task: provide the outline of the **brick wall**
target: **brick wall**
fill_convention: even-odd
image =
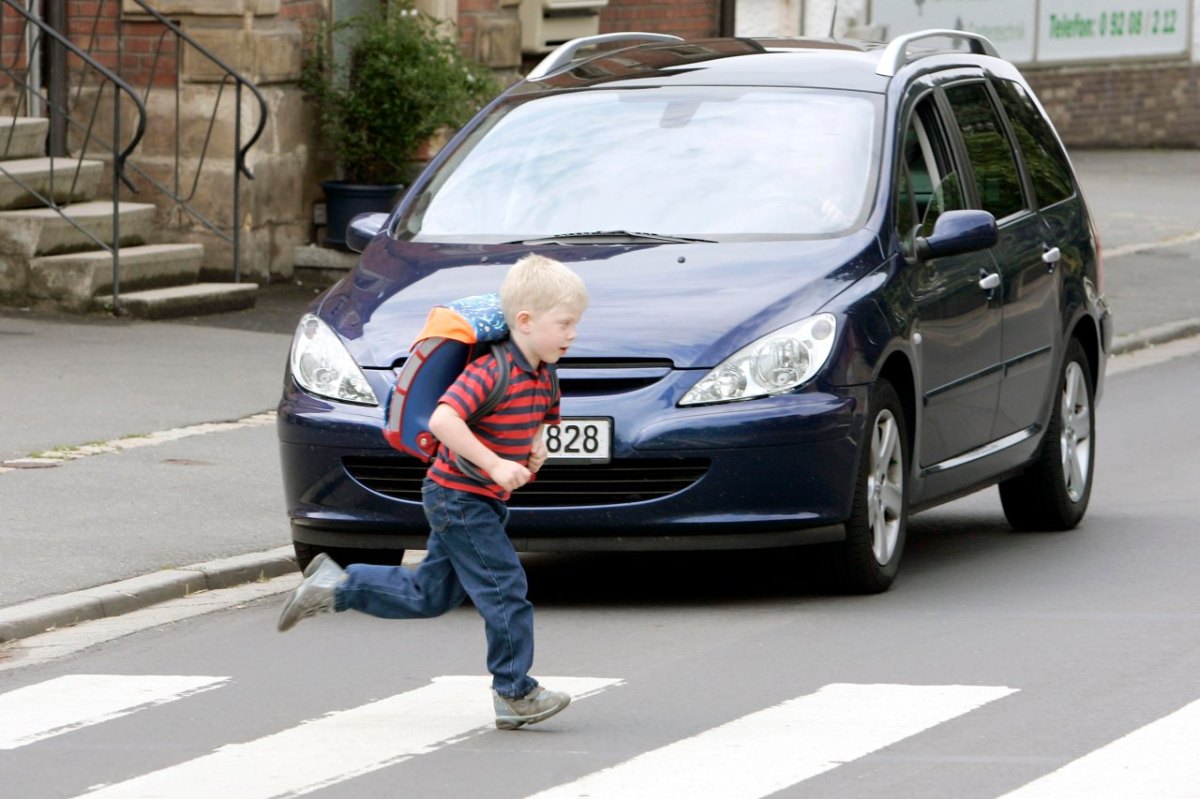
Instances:
[[[20,15],[0,5],[0,63],[19,72],[25,68],[24,54],[24,33],[25,19]],[[4,75],[0,74],[0,90],[7,95],[11,87],[9,79]]]
[[[160,86],[175,86],[176,50],[174,36],[162,37],[163,26],[155,22],[126,19],[120,27],[120,48],[118,42],[119,0],[69,0],[67,4],[67,22],[69,36],[74,44],[91,55],[99,63],[113,71],[136,88],[144,88],[149,85]],[[78,58],[68,56],[68,67],[74,72],[83,68]],[[84,82],[91,82],[92,76],[88,76]],[[76,85],[74,76],[70,85]]]
[[[620,31],[638,31],[675,34],[689,39],[709,38],[717,35],[719,26],[720,0],[663,0],[659,2],[645,2],[641,0],[611,0],[600,14],[600,29],[602,33]]]
[[[1029,68],[1024,71],[1068,147],[1129,147],[1200,148],[1200,65],[1176,62],[1148,63],[1126,63],[1109,67],[1097,65],[1053,68]]]
[[[465,54],[473,57],[477,52],[476,38],[479,31],[490,17],[496,16],[502,13],[500,0],[458,0],[458,23],[461,38],[460,43]]]
[[[324,0],[282,0],[279,15],[279,19],[294,20],[305,26],[323,17],[325,4]]]

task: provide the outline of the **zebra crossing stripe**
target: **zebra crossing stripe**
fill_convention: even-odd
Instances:
[[[1087,797],[1091,799],[1127,799],[1131,797],[1154,797],[1158,799],[1194,799],[1200,795],[1200,758],[1197,754],[1197,739],[1200,735],[1200,701],[1196,701],[1099,749],[1006,795],[1000,799],[1058,799],[1062,797]]]
[[[798,697],[631,759],[623,763],[539,793],[528,799],[658,799],[675,796],[691,799],[758,799],[858,758],[1015,692],[1007,687],[830,684],[811,695]]]
[[[228,745],[197,759],[84,794],[85,799],[210,799],[215,796],[235,796],[239,799],[261,799],[304,793],[388,766],[438,749],[495,727],[488,677],[436,677],[431,685],[348,710],[335,712],[281,732],[246,743]],[[614,678],[546,677],[546,683],[579,699],[622,682]]]
[[[119,717],[147,707],[173,701],[192,694],[220,686],[228,677],[135,675],[71,675],[57,678],[0,695],[0,749],[14,749],[43,739]]]

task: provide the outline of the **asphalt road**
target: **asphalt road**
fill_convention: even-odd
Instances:
[[[286,636],[273,632],[281,597],[249,598],[225,610],[143,630],[115,642],[25,668],[0,669],[0,784],[29,786],[23,798],[91,797],[232,795],[241,799],[288,794],[316,784],[316,797],[634,797],[850,799],[858,797],[987,799],[1175,797],[1195,799],[1200,769],[1193,750],[1200,722],[1200,587],[1193,570],[1200,557],[1200,498],[1193,489],[1200,439],[1190,400],[1200,379],[1200,348],[1192,341],[1171,361],[1162,351],[1117,359],[1098,421],[1098,459],[1091,510],[1079,530],[1056,534],[1017,534],[1007,528],[994,490],[913,517],[901,576],[891,593],[870,597],[827,596],[806,569],[803,553],[543,556],[528,560],[538,624],[536,675],[588,695],[540,727],[508,734],[489,729],[481,622],[470,608],[428,622],[388,622],[353,614],[308,620]],[[113,721],[93,715],[41,722],[51,692],[72,708],[72,696],[126,696],[127,709]],[[4,740],[18,726],[37,740]]]

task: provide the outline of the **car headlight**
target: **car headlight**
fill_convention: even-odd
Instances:
[[[341,340],[328,325],[312,314],[307,314],[300,320],[292,344],[290,362],[292,376],[301,387],[314,394],[356,404],[379,405],[378,400],[361,370],[351,356]]]
[[[762,338],[742,349],[707,373],[680,401],[681,406],[737,401],[781,393],[799,386],[813,378],[829,358],[836,336],[836,319],[832,314],[822,313],[785,327]]]

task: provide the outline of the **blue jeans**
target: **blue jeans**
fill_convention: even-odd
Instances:
[[[386,619],[434,618],[458,607],[469,596],[484,620],[487,643],[487,664],[497,693],[510,698],[523,697],[538,684],[529,676],[534,648],[532,604],[527,600],[527,578],[505,529],[509,509],[499,500],[439,486],[426,478],[422,491],[425,513],[431,527],[426,559],[414,570],[402,567],[358,564],[347,567],[348,578],[335,589],[336,611],[352,609]]]

